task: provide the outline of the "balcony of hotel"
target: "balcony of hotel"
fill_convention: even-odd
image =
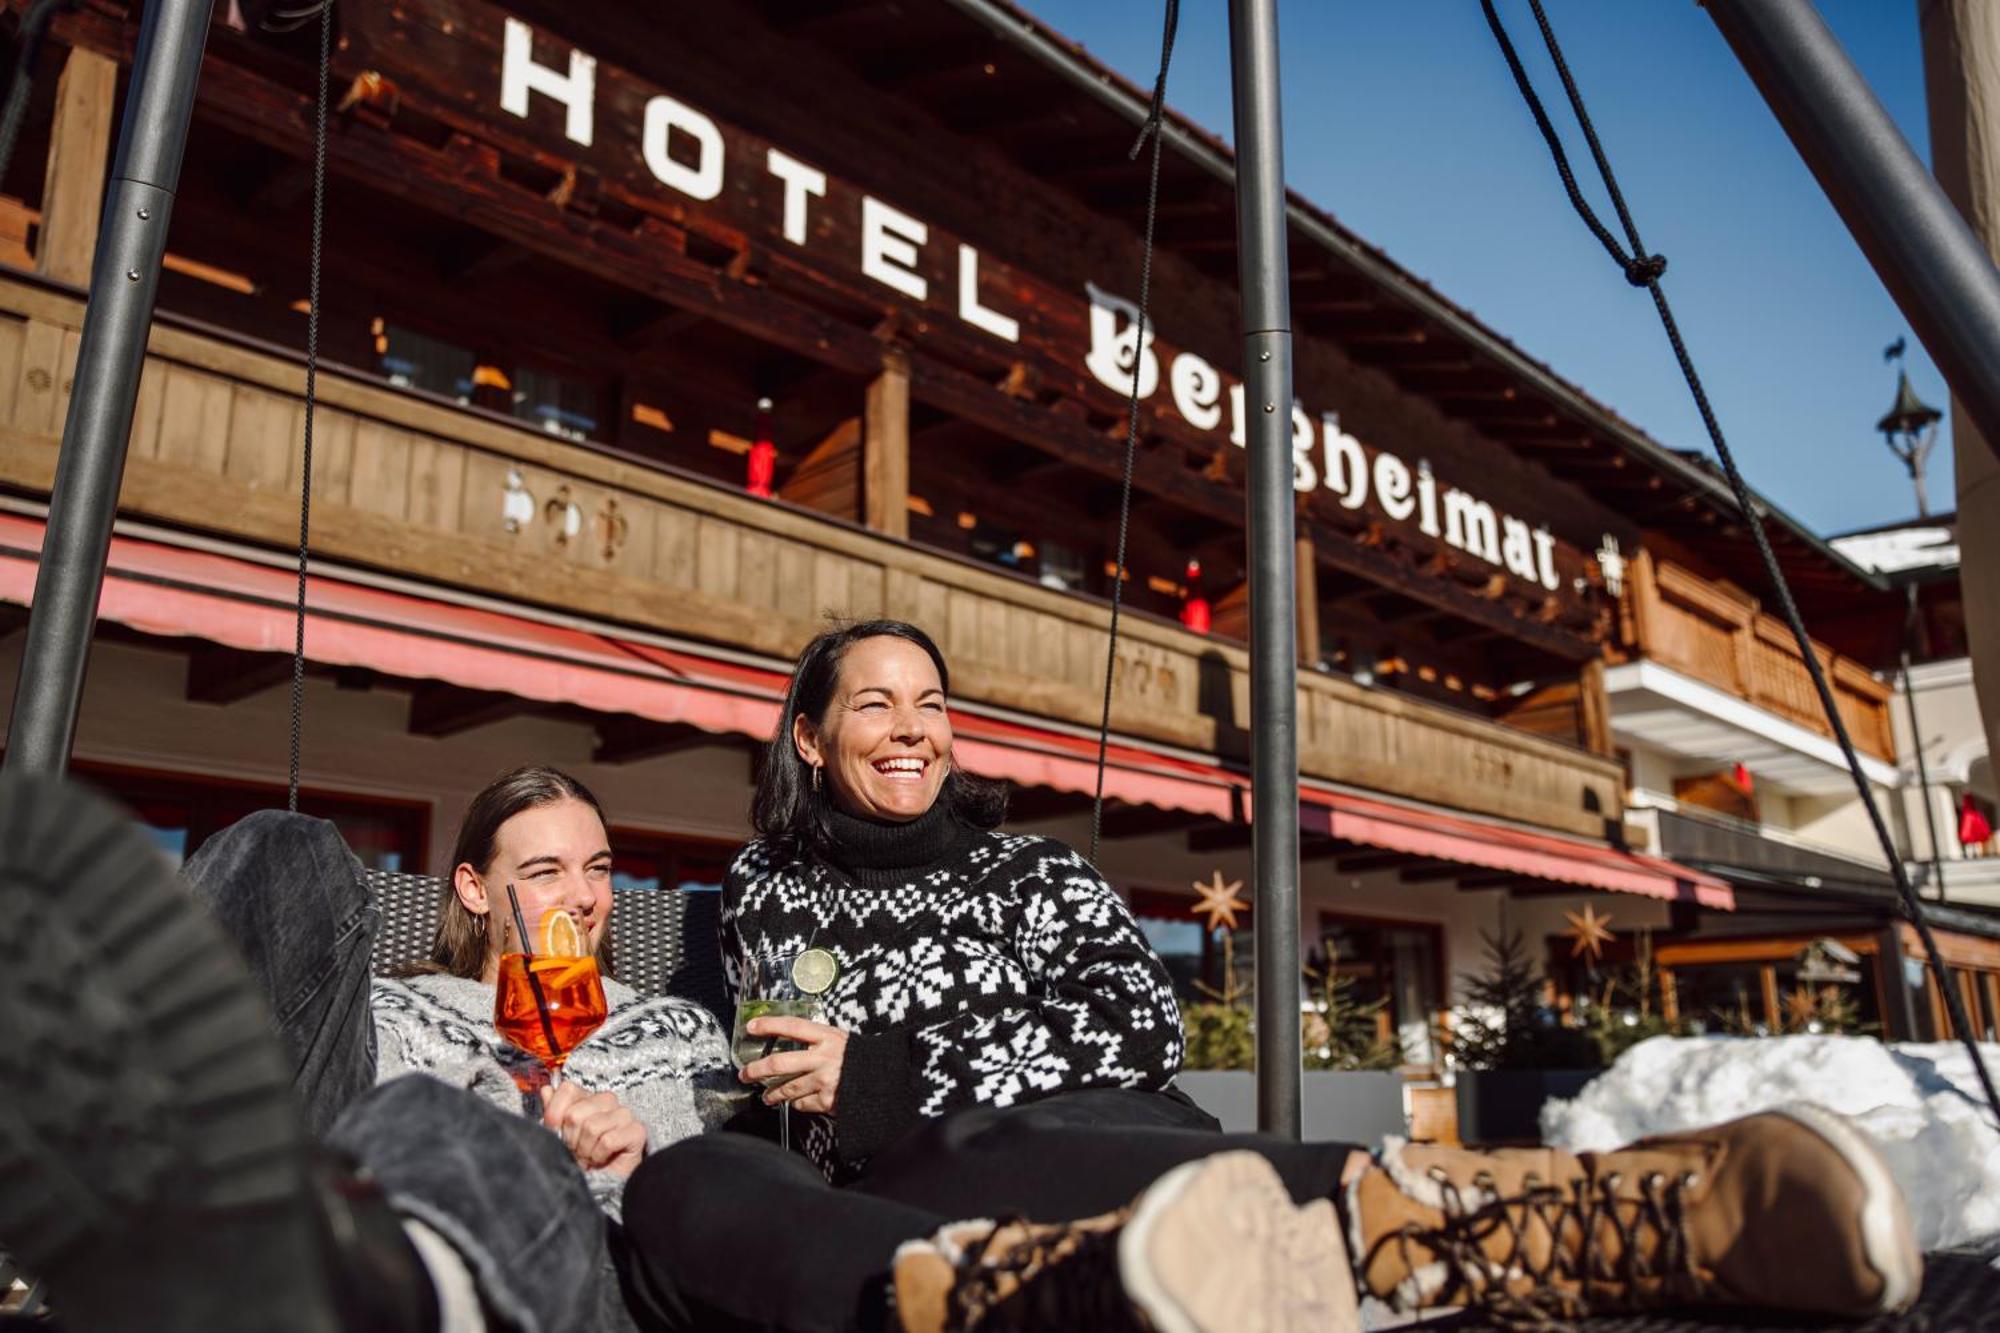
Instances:
[[[322,369],[315,437],[312,538],[318,566],[307,651],[323,665],[361,667],[431,685],[435,726],[510,690],[553,704],[586,703],[598,671],[646,685],[600,698],[603,712],[631,712],[632,732],[605,745],[668,748],[679,731],[769,733],[783,676],[772,674],[829,614],[906,616],[936,631],[953,665],[955,691],[996,774],[1076,792],[1089,790],[1110,611],[1103,601],[676,470],[343,369]],[[142,382],[120,509],[142,526],[115,553],[104,618],[154,635],[187,636],[274,664],[291,648],[281,553],[297,542],[303,374],[296,354],[170,317],[155,330]],[[1300,679],[1298,746],[1305,777],[1598,840],[1621,817],[1622,785],[1614,761],[1495,720],[1320,671]],[[1113,757],[1112,794],[1225,819],[1242,818],[1248,657],[1241,645],[1140,613],[1121,624],[1111,726],[1135,747]],[[0,519],[0,602],[26,603],[76,355],[83,306],[69,289],[20,276],[0,278]],[[370,636],[424,617],[425,653],[387,658]]]
[[[1854,787],[1801,655],[1783,621],[1762,610],[1755,599],[1727,584],[1703,577],[1672,561],[1643,555],[1631,562],[1624,599],[1623,637],[1627,660],[1607,668],[1606,679],[1613,735],[1626,750],[1667,756],[1684,782],[1741,768],[1765,796],[1802,801],[1801,823],[1810,823],[1817,805],[1845,803]],[[1890,715],[1891,688],[1856,662],[1816,644],[1816,651],[1868,780],[1887,789],[1899,785]],[[1635,786],[1653,786],[1635,774]]]

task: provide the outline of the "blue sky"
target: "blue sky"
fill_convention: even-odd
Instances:
[[[1893,400],[1894,376],[1881,351],[1908,327],[1706,15],[1693,0],[1544,0],[1648,247],[1670,258],[1665,287],[1738,459],[1752,485],[1818,530],[1833,533],[1906,517],[1915,511],[1908,479],[1872,427]],[[1474,0],[1279,0],[1287,170],[1291,185],[1465,308],[1669,446],[1707,450],[1708,443],[1646,294],[1629,286],[1569,207],[1551,163]],[[1916,0],[1820,0],[1820,10],[1922,158],[1929,156]],[[1025,0],[1032,12],[1144,87],[1151,84],[1158,57],[1162,0]],[[1226,0],[1185,0],[1168,91],[1173,107],[1228,138],[1231,130]],[[1554,115],[1563,99],[1525,0],[1503,0],[1499,9]],[[1913,338],[1907,366],[1920,396],[1943,408],[1944,382]],[[1931,456],[1932,508],[1951,502],[1949,440]],[[1569,134],[1574,161],[1588,161],[1579,139]]]

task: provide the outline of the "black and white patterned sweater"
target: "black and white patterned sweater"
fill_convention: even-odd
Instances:
[[[1179,1070],[1185,1041],[1171,979],[1118,895],[1079,854],[1055,840],[966,829],[940,807],[908,825],[882,825],[835,815],[841,865],[754,839],[736,858],[725,878],[721,916],[722,951],[732,993],[749,959],[784,958],[816,945],[836,954],[840,974],[823,999],[828,1023],[850,1031],[834,1117],[808,1116],[804,1144],[808,1156],[833,1180],[850,1179],[871,1156],[921,1120],[976,1105],[1006,1106],[1077,1088],[1165,1089]]]

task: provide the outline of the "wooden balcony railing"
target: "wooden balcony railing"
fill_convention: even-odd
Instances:
[[[1711,582],[1674,563],[1643,556],[1632,563],[1627,593],[1627,640],[1640,654],[1829,738],[1832,732],[1790,631],[1781,620],[1762,611],[1754,599]],[[1815,643],[1844,720],[1858,750],[1877,758],[1894,761],[1889,705],[1892,690],[1857,663]]]
[[[785,505],[767,502],[337,370],[322,370],[315,453],[313,546],[324,555],[481,592],[779,656],[791,655],[828,615],[895,614],[931,628],[946,649],[959,696],[1095,729],[1109,620],[1106,606]],[[123,511],[283,548],[297,538],[302,371],[297,359],[218,334],[162,324],[153,333],[120,501]],[[1623,809],[1617,765],[1560,743],[1338,678],[1310,674],[1300,682],[1299,751],[1308,775],[1596,837]],[[1212,753],[1243,754],[1248,713],[1247,656],[1240,648],[1135,616],[1122,624],[1112,720],[1120,732]],[[26,280],[0,276],[0,486],[44,495],[52,481],[82,312],[76,297]]]

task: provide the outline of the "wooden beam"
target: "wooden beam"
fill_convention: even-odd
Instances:
[[[1411,864],[1414,859],[1408,854],[1399,852],[1369,851],[1339,858],[1338,867],[1342,873],[1365,873],[1377,870],[1401,867]]]
[[[1317,573],[1318,562],[1312,538],[1309,534],[1299,534],[1295,540],[1295,592],[1297,655],[1300,664],[1309,668],[1317,666],[1321,656],[1320,613]]]
[[[43,197],[43,211],[38,243],[37,270],[47,277],[77,286],[88,286],[106,179],[119,62],[87,49],[73,48],[68,54],[58,83]]]
[[[423,683],[412,693],[408,729],[412,734],[443,738],[536,710],[542,706],[535,702],[502,692],[480,691],[438,683]]]
[[[703,313],[668,306],[649,317],[642,317],[615,330],[614,334],[621,346],[630,351],[641,352],[658,349],[683,334],[703,324],[707,318]]]
[[[438,257],[438,269],[441,277],[452,283],[489,280],[533,257],[532,251],[502,238],[487,236],[475,241],[463,242]]]
[[[291,679],[293,659],[283,653],[252,652],[211,644],[201,644],[190,654],[185,691],[187,701],[214,704],[231,704]]]
[[[1187,837],[1188,851],[1195,853],[1203,853],[1241,849],[1250,845],[1252,837],[1250,825],[1246,824],[1234,824],[1209,823],[1189,830]]]
[[[1121,803],[1105,811],[1101,827],[1102,836],[1108,840],[1129,839],[1188,828],[1209,821],[1211,817],[1187,811],[1163,809],[1158,807],[1125,805]]]
[[[1584,664],[1580,678],[1579,715],[1582,743],[1593,753],[1608,756],[1615,754],[1616,747],[1611,725],[1609,701],[1605,683],[1605,667],[1603,658],[1591,658]]]
[[[690,725],[665,723],[629,716],[614,716],[601,719],[596,727],[597,739],[592,756],[595,763],[622,764],[669,755],[700,747],[750,742],[751,738],[738,735],[709,732]]]
[[[868,385],[863,419],[862,462],[863,521],[870,529],[903,541],[908,538],[908,505],[910,466],[909,424],[910,418],[910,366],[907,354],[894,347],[885,349],[881,373]]]
[[[794,468],[779,490],[779,498],[851,521],[857,518],[861,501],[860,455],[863,427],[859,417],[844,420],[818,442]]]

